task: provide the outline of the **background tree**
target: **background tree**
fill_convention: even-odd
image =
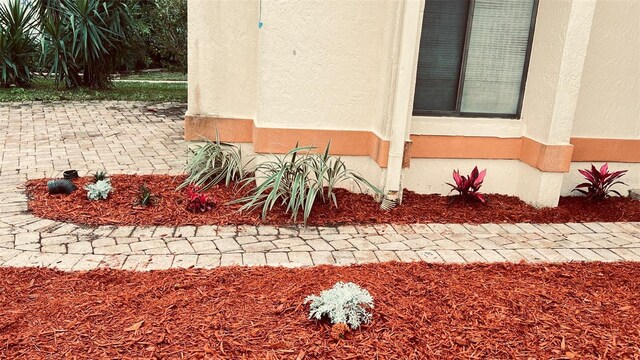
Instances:
[[[9,0],[8,4],[0,1],[0,86],[10,86],[29,87],[35,70],[52,76],[56,84],[71,88],[80,86],[97,89],[110,87],[112,74],[118,71],[126,71],[152,66],[169,68],[169,70],[187,72],[187,0]]]
[[[135,46],[140,40],[131,8],[124,0],[38,0],[38,7],[41,20],[42,40],[42,65],[55,75],[56,84],[64,83],[67,87],[83,86],[91,88],[105,88],[110,86],[111,75],[117,68],[133,64]]]
[[[173,71],[187,72],[187,0],[141,0],[136,2],[139,4],[140,12],[140,19],[139,30],[144,38],[146,46],[146,56],[143,66],[157,66],[167,68]]]

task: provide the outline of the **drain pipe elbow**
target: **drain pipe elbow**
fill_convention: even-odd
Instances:
[[[399,191],[388,191],[384,196],[381,203],[381,206],[380,206],[382,210],[389,210],[394,208],[398,205],[400,200],[398,196]]]

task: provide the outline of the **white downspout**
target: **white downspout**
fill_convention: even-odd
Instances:
[[[405,0],[404,5],[397,74],[396,89],[393,101],[393,111],[391,121],[391,128],[387,170],[386,174],[384,198],[382,204],[383,209],[392,208],[402,200],[401,186],[402,171],[405,143],[409,136],[415,80],[415,75],[421,29],[422,9],[423,1],[419,0]]]

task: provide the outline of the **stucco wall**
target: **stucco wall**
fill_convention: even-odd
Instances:
[[[214,1],[209,0],[188,0],[188,83],[188,115],[208,115],[220,117],[254,119],[256,114],[257,89],[258,2],[253,0]]]
[[[468,175],[472,170],[474,166],[478,166],[480,170],[487,169],[487,175],[482,187],[481,191],[489,193],[497,193],[509,195],[518,195],[517,187],[521,163],[517,160],[497,160],[475,159],[412,159],[410,168],[405,169],[403,185],[404,187],[419,193],[428,193],[448,194],[451,189],[446,183],[453,183],[452,171],[456,169],[460,170],[461,174]]]
[[[558,0],[546,1],[539,1],[530,61],[521,117],[526,126],[526,135],[540,142],[548,142],[550,135],[551,121],[556,100],[557,80],[559,73],[569,15],[571,8],[571,0]]]
[[[573,129],[573,136],[582,137],[636,139],[640,139],[640,0],[599,0],[596,5],[578,102]]]
[[[390,116],[390,103],[394,64],[397,54],[398,39],[396,35],[402,2],[395,0],[376,0],[374,6],[370,0],[336,1],[313,1],[284,0],[262,2],[262,19],[264,26],[259,32],[259,54],[258,109],[256,125],[262,127],[331,129],[372,131],[386,139],[386,123]]]
[[[599,0],[596,5],[587,52],[572,134],[576,137],[622,139],[631,139],[640,140],[640,2],[636,0]],[[623,180],[630,186],[616,186],[618,190],[625,196],[629,188],[640,188],[640,163],[623,163],[609,162],[611,170],[629,170]],[[583,180],[577,169],[588,168],[590,163],[572,163],[570,174],[565,175],[562,190],[562,194],[569,194],[575,185]],[[640,141],[635,148],[636,157],[640,156]],[[596,166],[600,166],[603,162],[595,162]]]

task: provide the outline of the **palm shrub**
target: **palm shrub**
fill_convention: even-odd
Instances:
[[[68,87],[83,86],[94,88],[105,88],[111,85],[110,76],[117,67],[130,63],[139,37],[136,29],[132,10],[124,0],[38,0],[38,11],[40,15],[42,35],[42,65],[55,75],[56,84],[64,84]]]
[[[348,169],[340,158],[329,155],[330,144],[328,144],[323,153],[313,153],[314,147],[296,147],[290,151],[283,157],[278,157],[274,160],[264,162],[257,167],[253,176],[248,177],[244,181],[243,187],[256,182],[256,187],[250,191],[248,195],[232,202],[244,204],[239,210],[252,210],[258,208],[262,208],[262,219],[277,205],[283,205],[294,221],[297,221],[298,214],[302,212],[304,224],[306,224],[317,199],[324,203],[329,202],[337,208],[338,206],[335,189],[338,184],[350,180],[354,181],[361,190],[363,185],[380,195],[381,191],[359,174]]]
[[[44,69],[49,69],[50,73],[54,74],[53,77],[56,85],[62,84],[68,88],[79,86],[82,82],[82,78],[80,75],[80,71],[70,51],[70,43],[68,39],[70,36],[60,24],[54,15],[46,15],[41,18],[41,27],[43,36],[41,42],[41,54],[40,63]]]
[[[241,149],[235,145],[223,142],[222,143],[217,137],[215,141],[207,140],[205,144],[199,146],[194,150],[186,165],[185,170],[188,175],[184,182],[177,188],[180,189],[190,185],[194,185],[202,190],[206,190],[217,184],[222,183],[228,186],[233,182],[241,181],[248,176],[248,167],[251,160],[244,164]]]
[[[0,3],[0,86],[7,87],[13,85],[21,87],[29,87],[32,81],[31,73],[37,53],[37,43],[35,39],[37,32],[37,13],[34,7],[24,4],[19,0],[11,0],[7,3]]]

